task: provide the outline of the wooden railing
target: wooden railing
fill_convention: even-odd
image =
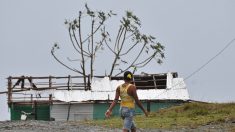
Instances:
[[[36,100],[39,101],[44,101],[49,102],[53,101],[53,98],[51,92],[50,94],[50,90],[92,90],[91,87],[91,78],[90,76],[86,76],[86,83],[84,83],[84,77],[82,76],[72,76],[68,75],[70,76],[58,77],[51,76],[39,77],[24,76],[16,77],[11,77],[11,76],[7,78],[8,82],[8,90],[4,92],[0,92],[0,94],[7,93],[8,95],[8,101],[9,105],[10,103],[19,101],[24,102],[32,102]],[[166,88],[167,80],[167,74],[165,73],[163,74],[158,74],[138,75],[134,75],[134,82],[132,82],[136,85],[137,89],[164,89]],[[123,80],[123,77],[110,77],[111,80]],[[42,91],[49,91],[49,94],[42,94]],[[173,77],[173,78],[177,77],[177,73],[172,73]],[[105,76],[94,76],[97,78],[102,78]],[[30,93],[30,91],[36,92],[36,97],[35,94]]]
[[[52,94],[46,94],[42,94],[42,91],[47,91],[50,93],[50,90],[91,90],[90,83],[90,78],[89,76],[85,76],[87,84],[83,83],[84,81],[84,77],[82,76],[74,76],[56,77],[52,76],[44,77],[33,77],[29,76],[11,77],[11,76],[7,78],[8,80],[8,91],[1,93],[7,93],[8,95],[8,103],[20,101],[21,102],[28,102],[36,100],[39,101],[52,101]],[[31,91],[36,92],[36,96],[33,96],[35,95],[29,92]]]

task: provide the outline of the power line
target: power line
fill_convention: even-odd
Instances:
[[[216,58],[223,52],[224,52],[224,50],[228,48],[235,40],[235,38],[233,38],[230,42],[226,44],[224,48],[223,48],[216,54],[204,64],[198,68],[193,72],[184,78],[183,81],[185,81],[190,78],[202,69],[212,61]],[[163,94],[168,91],[168,89],[164,89],[166,90],[161,93],[157,95],[159,96]],[[180,82],[170,87],[171,88],[172,88],[180,84],[181,83],[183,82]]]
[[[217,57],[226,49],[235,41],[235,38],[233,38],[230,42],[226,44],[224,48],[223,48],[216,54],[204,64],[197,69],[193,72],[190,74],[185,78],[182,80],[184,81],[188,79],[194,75],[202,69]],[[164,89],[166,90],[157,95],[158,96],[162,95],[163,94],[168,91],[169,87],[168,89]],[[181,84],[179,83],[183,83],[181,82],[178,83],[170,87],[171,88],[175,87],[176,86]],[[176,88],[179,89],[183,89],[181,88]]]
[[[235,41],[235,38],[233,38],[230,42],[226,44],[224,48],[222,49],[210,59],[204,64],[189,75],[184,79],[184,81],[188,79],[194,75],[202,69],[212,61],[216,58],[226,49]]]

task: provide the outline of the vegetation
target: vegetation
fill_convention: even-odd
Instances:
[[[86,4],[84,11],[79,11],[79,16],[71,21],[67,20],[66,19],[65,24],[68,28],[68,36],[72,46],[75,53],[71,60],[70,57],[63,56],[68,59],[68,63],[61,58],[57,57],[56,51],[60,49],[59,43],[55,43],[51,50],[51,53],[55,60],[68,69],[77,73],[84,76],[84,83],[86,83],[86,79],[85,77],[89,75],[93,77],[95,71],[104,70],[105,74],[107,70],[102,67],[99,69],[95,65],[95,61],[100,53],[104,53],[111,58],[106,58],[105,62],[110,66],[110,72],[107,74],[110,76],[116,76],[121,74],[125,71],[133,67],[134,71],[138,68],[144,67],[145,66],[154,59],[155,59],[158,64],[161,64],[164,57],[164,46],[157,42],[155,37],[151,35],[145,34],[141,32],[141,22],[138,17],[128,10],[125,15],[119,20],[119,25],[114,25],[115,22],[111,22],[107,23],[108,20],[117,15],[111,11],[107,12],[91,10]],[[77,66],[73,67],[70,62],[77,62]],[[110,29],[113,32],[109,32]]]
[[[225,103],[221,104],[213,103],[187,103],[182,105],[160,110],[160,111],[150,113],[149,117],[144,117],[144,115],[138,115],[135,117],[135,121],[138,127],[141,128],[176,128],[187,127],[194,128],[198,126],[203,125],[214,123],[214,124],[219,123],[233,121],[235,120],[235,103]],[[101,126],[117,128],[121,128],[122,126],[122,121],[120,118],[116,117],[111,117],[113,118],[103,120],[99,120],[87,121],[83,122],[83,123],[91,125],[97,125]]]

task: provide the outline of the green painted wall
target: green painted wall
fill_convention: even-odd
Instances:
[[[50,105],[38,105],[37,108],[37,112],[36,110],[37,114],[37,120],[43,120],[47,121],[50,120]]]
[[[135,106],[135,114],[138,115],[143,114],[142,110],[136,105]],[[142,104],[147,111],[147,103],[146,102],[142,102]]]
[[[32,107],[30,106],[26,106],[20,105],[16,106],[18,105],[12,105],[10,108],[11,116],[11,120],[20,120],[21,118],[21,111],[23,111],[27,113],[29,113],[33,111]],[[31,118],[33,117],[28,117]]]
[[[109,107],[110,104],[104,103],[95,103],[93,106],[93,119],[104,119],[105,117],[105,113]],[[119,109],[120,105],[118,103],[114,108],[112,112],[112,114],[116,116],[119,115]]]
[[[13,104],[10,106],[11,120],[21,120],[21,111],[23,111],[27,113],[32,113],[36,112],[36,114],[34,115],[30,115],[26,118],[29,120],[34,120],[36,118],[38,120],[50,120],[50,106],[48,105],[37,105],[36,109],[33,109],[35,108],[31,106],[33,105],[17,105]]]
[[[150,110],[151,112],[161,110],[159,109],[167,108],[173,106],[178,105],[184,102],[182,101],[177,101],[171,100],[169,101],[162,101],[154,102],[150,102]],[[93,107],[93,119],[104,119],[105,117],[105,115],[104,114],[109,107],[110,104],[104,103],[95,103]],[[120,116],[119,113],[120,106],[118,103],[114,108],[112,112],[112,115],[116,116]],[[135,107],[135,111],[136,115],[143,114],[142,110],[136,105]],[[142,103],[145,109],[147,110],[147,103],[146,101],[142,101]]]
[[[150,111],[153,112],[157,111],[161,109],[167,108],[172,106],[181,105],[179,104],[183,103],[183,101],[164,101],[160,102],[150,102]]]
[[[14,105],[14,104],[10,106],[11,116],[11,120],[20,120],[21,116],[21,111],[24,111],[28,113],[36,111],[36,115],[32,115],[27,118],[29,119],[33,119],[34,121],[35,117],[37,120],[50,120],[50,105],[46,104],[37,104],[37,105],[36,109],[30,105]],[[161,109],[177,105],[178,105],[184,102],[182,101],[175,101],[172,100],[168,101],[160,101],[150,102],[150,111],[157,111],[160,109]],[[104,103],[94,103],[93,106],[93,119],[104,119],[105,117],[105,115],[104,115],[110,104]],[[113,115],[116,116],[120,116],[119,113],[120,106],[118,103],[114,108],[112,112]],[[135,111],[136,115],[143,114],[142,110],[136,105]],[[147,109],[147,103],[146,101],[142,101],[143,106]]]

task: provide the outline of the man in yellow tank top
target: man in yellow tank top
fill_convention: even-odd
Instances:
[[[144,108],[141,102],[139,101],[138,96],[136,90],[136,86],[130,83],[134,82],[133,81],[133,75],[131,72],[127,71],[124,74],[124,79],[125,83],[117,87],[114,101],[112,103],[107,111],[106,111],[105,115],[106,117],[110,117],[112,112],[112,110],[117,103],[120,96],[121,100],[120,107],[120,114],[124,122],[123,131],[123,132],[127,132],[129,131],[134,132],[136,131],[136,127],[134,122],[133,119],[135,111],[134,112],[135,106],[135,102],[145,114],[147,117],[148,115],[148,114],[146,110]]]

